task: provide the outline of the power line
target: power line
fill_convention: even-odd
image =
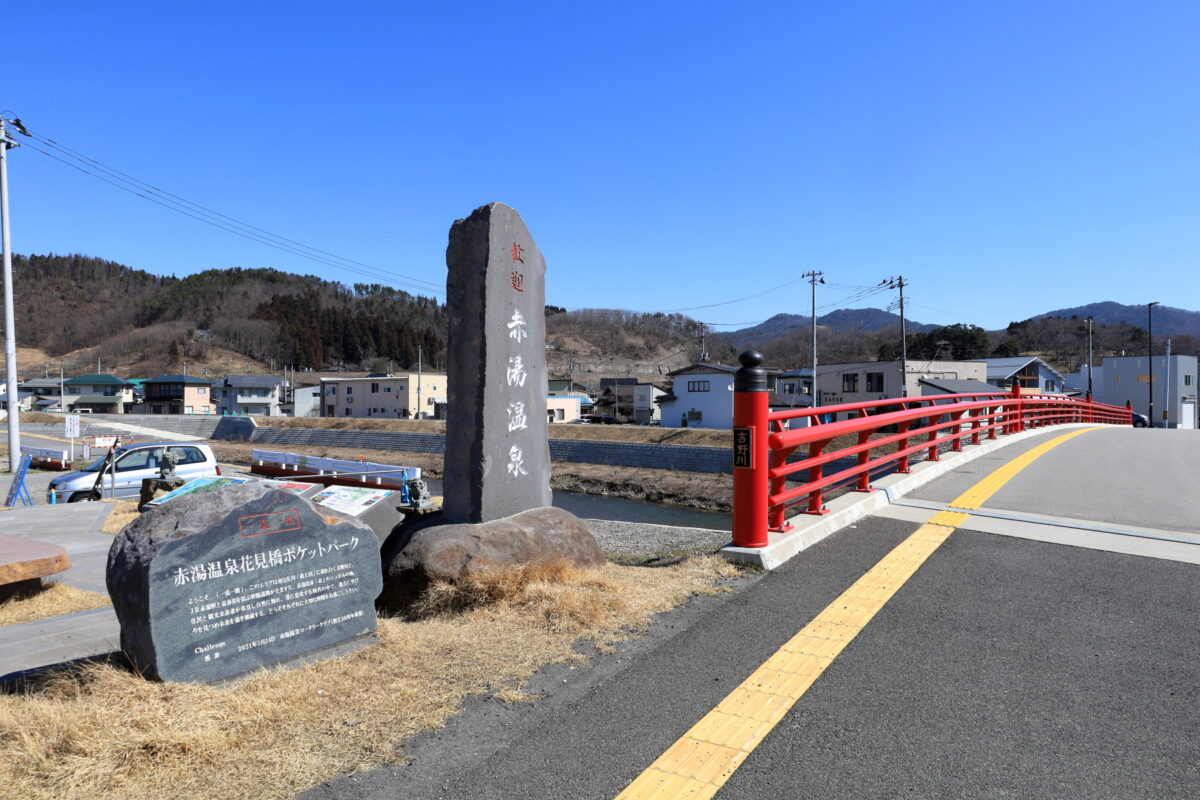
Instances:
[[[117,188],[193,219],[242,237],[303,258],[335,268],[420,292],[445,295],[444,288],[436,284],[375,267],[304,244],[241,221],[161,189],[41,135],[25,130],[26,135],[53,153],[27,142],[26,146],[43,155]]]

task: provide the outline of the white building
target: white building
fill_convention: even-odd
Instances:
[[[579,419],[581,415],[581,397],[574,395],[549,395],[547,399],[547,406],[548,422],[552,424],[569,423]]]
[[[661,410],[661,424],[666,427],[733,428],[733,383],[738,367],[709,363],[696,363],[667,374],[672,378],[672,392],[658,399]],[[779,369],[769,368],[767,372],[768,388],[774,392],[777,377],[780,373]]]
[[[900,361],[880,362],[864,362],[826,365],[818,364],[816,384],[820,394],[819,401],[820,406],[880,400],[901,397],[914,397],[922,395],[921,380],[964,380],[986,382],[987,366],[984,361],[939,361],[908,359],[906,373],[902,378]]]
[[[1198,361],[1196,356],[1153,356],[1153,393],[1154,411],[1151,425],[1158,427],[1196,428],[1197,423],[1197,387]],[[1105,358],[1103,368],[1103,391],[1093,398],[1111,405],[1124,406],[1128,401],[1135,412],[1149,416],[1151,396],[1150,357],[1146,356]]]
[[[221,380],[214,381],[212,390],[216,404],[216,413],[223,415],[249,415],[273,417],[282,415],[281,406],[284,401],[285,382],[279,377],[270,375],[231,375]]]
[[[321,378],[321,417],[338,417],[434,418],[436,406],[446,402],[447,378],[445,374],[435,373],[391,373],[353,378]]]
[[[650,383],[639,383],[634,387],[633,396],[633,421],[639,424],[661,421],[661,408],[658,399],[667,396],[668,392]]]

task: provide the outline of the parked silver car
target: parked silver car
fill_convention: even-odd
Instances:
[[[143,479],[157,477],[160,472],[164,452],[169,451],[178,458],[174,473],[185,481],[201,477],[220,476],[220,470],[211,447],[204,442],[152,442],[126,445],[116,449],[112,465],[104,471],[103,497],[132,498],[139,497]],[[100,499],[95,491],[96,481],[106,458],[102,457],[85,469],[66,474],[51,481],[48,491],[56,493],[56,502],[75,502]]]

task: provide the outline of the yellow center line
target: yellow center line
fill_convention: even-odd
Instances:
[[[941,511],[917,529],[815,617],[662,754],[618,795],[618,800],[666,800],[674,798],[702,799],[712,797],[849,643],[931,555],[971,515],[957,511]],[[976,509],[1020,471],[1043,454],[1074,437],[1099,428],[1088,428],[1068,433],[1041,444],[996,470],[951,502],[951,508]]]

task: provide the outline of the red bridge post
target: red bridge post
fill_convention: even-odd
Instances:
[[[733,545],[740,547],[763,547],[767,546],[769,455],[769,388],[765,369],[761,367],[762,355],[753,349],[739,355],[741,367],[735,375],[733,405],[733,508],[732,523]]]

